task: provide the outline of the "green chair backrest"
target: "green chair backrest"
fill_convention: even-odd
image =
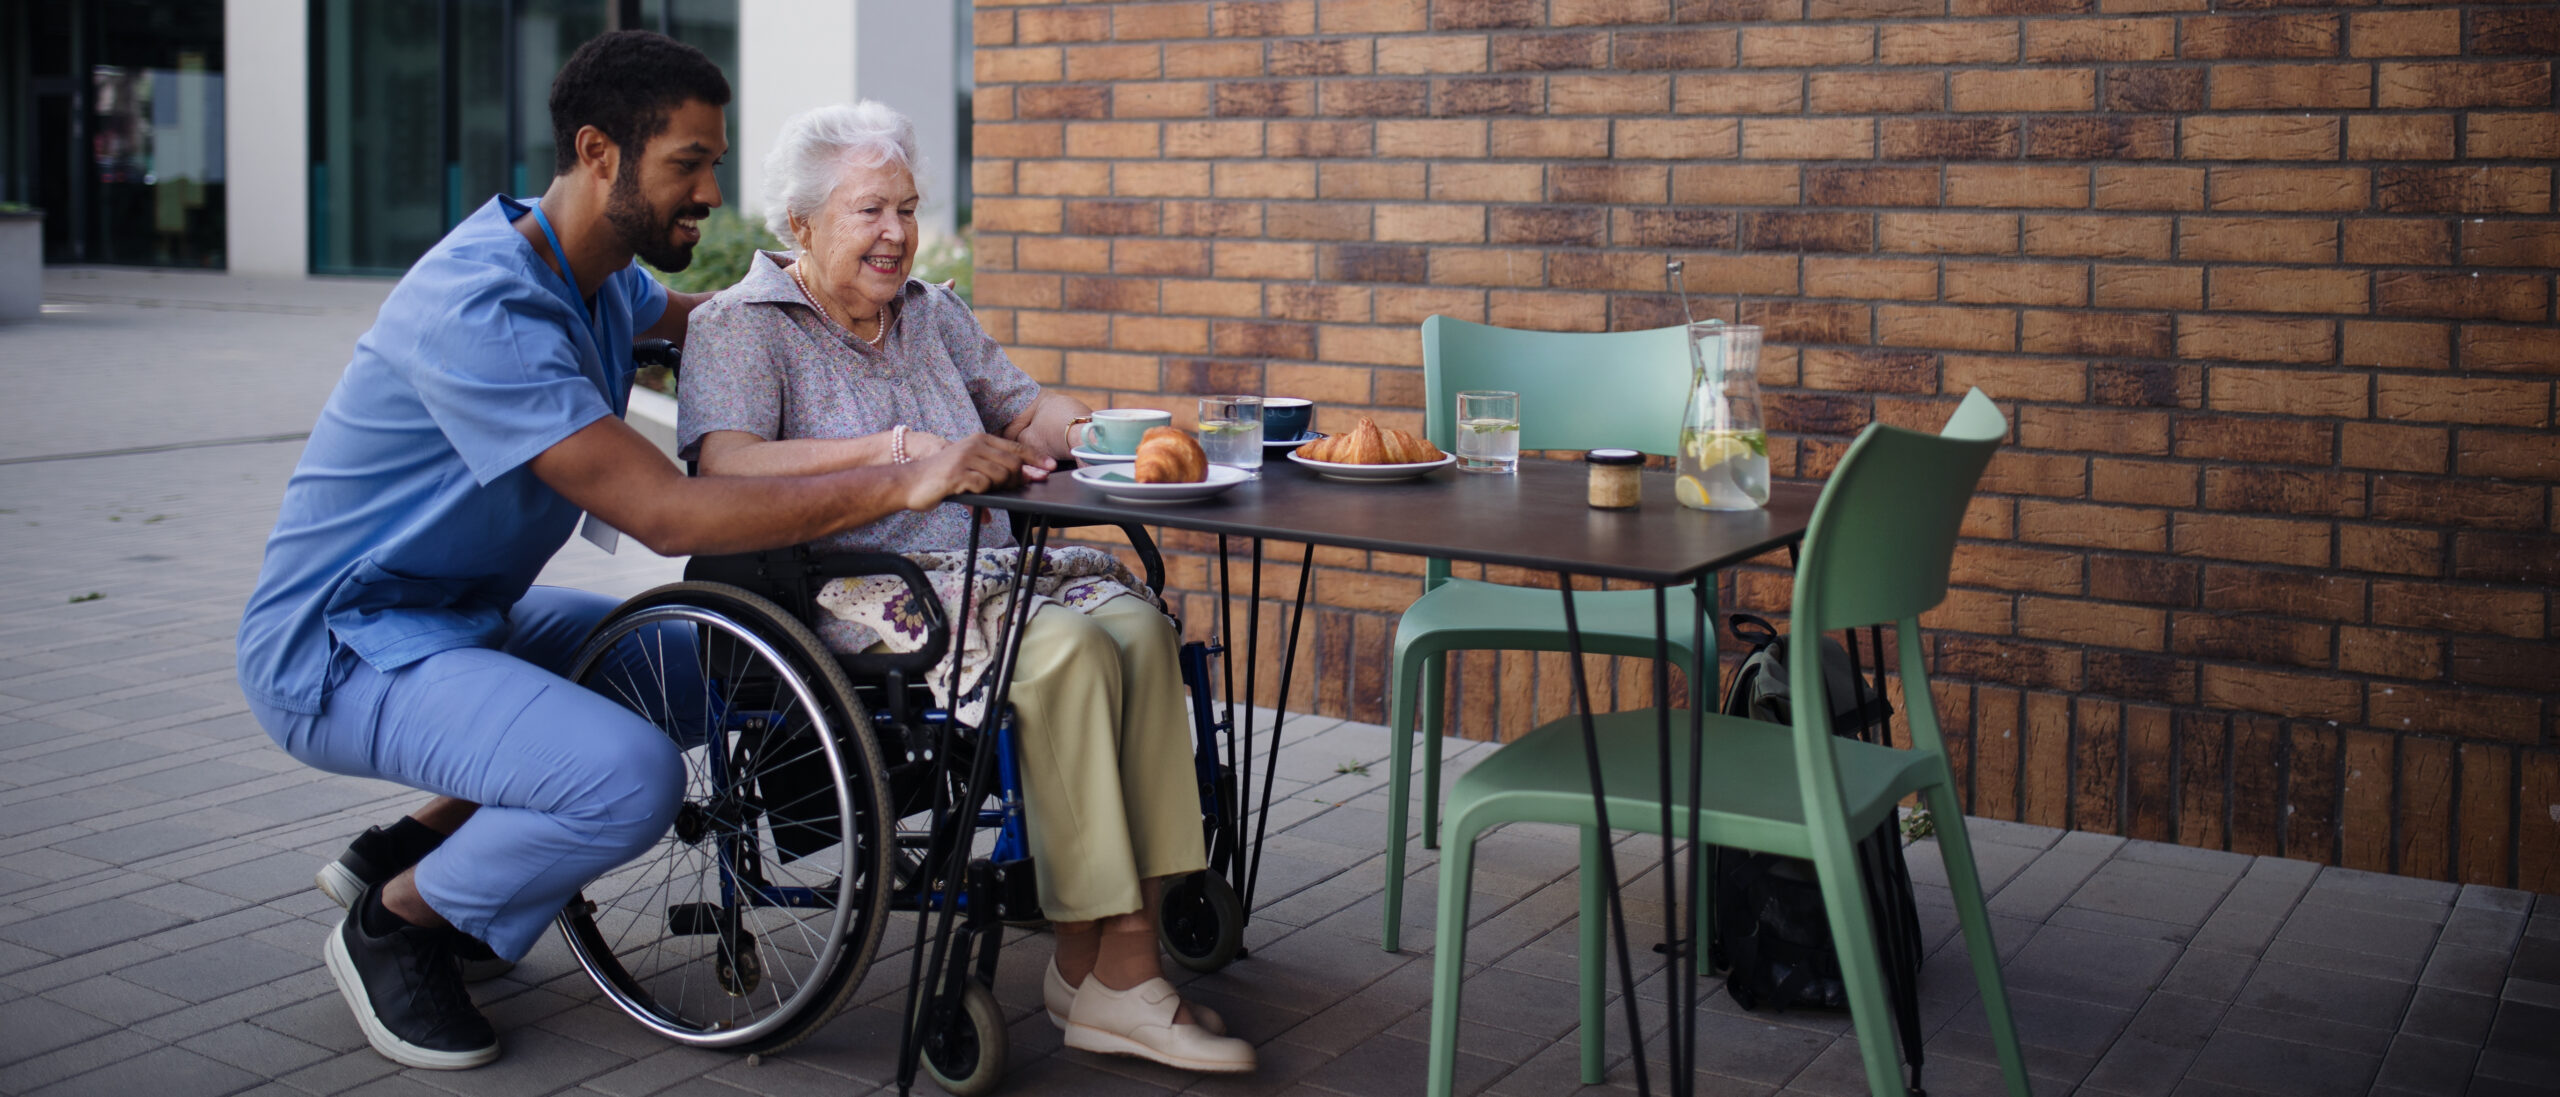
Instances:
[[[1422,323],[1426,393],[1425,436],[1444,451],[1454,447],[1455,393],[1479,390],[1513,391],[1521,395],[1521,448],[1525,450],[1581,450],[1616,447],[1660,455],[1676,454],[1692,373],[1685,326],[1609,333],[1558,333],[1502,328],[1434,315]],[[1449,562],[1435,557],[1426,563],[1426,589],[1436,587],[1449,576]]]
[[[1858,436],[1831,475],[1817,503],[1797,566],[1792,630],[1822,632],[1881,623],[1900,624],[1937,605],[1945,597],[1952,554],[1964,514],[1984,468],[2008,432],[2008,421],[1979,389],[1971,391],[1940,435],[1930,435],[1875,423]]]
[[[1426,395],[1425,436],[1444,450],[1453,447],[1456,392],[1501,389],[1521,394],[1521,448],[1538,450],[1582,450],[1617,446],[1659,455],[1675,454],[1692,372],[1684,327],[1608,333],[1564,333],[1516,330],[1432,315],[1422,325]]]

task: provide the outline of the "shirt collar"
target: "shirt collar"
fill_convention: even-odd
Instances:
[[[732,288],[742,303],[791,304],[806,306],[807,301],[783,261],[793,258],[789,254],[758,249],[748,271]],[[910,275],[902,287],[901,297],[913,297],[923,292],[925,284]]]

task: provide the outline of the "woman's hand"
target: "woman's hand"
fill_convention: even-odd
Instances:
[[[953,442],[942,443],[930,457],[916,457],[906,468],[909,472],[906,506],[914,511],[931,511],[952,494],[981,492],[1020,481],[1022,477],[1041,478],[1056,465],[1051,459],[1018,442],[987,434],[978,434]],[[911,447],[916,435],[910,432]]]

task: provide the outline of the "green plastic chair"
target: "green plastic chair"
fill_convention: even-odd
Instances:
[[[1634,449],[1656,455],[1675,454],[1692,378],[1685,327],[1598,334],[1521,331],[1432,316],[1422,323],[1426,390],[1425,434],[1443,450],[1453,449],[1456,392],[1491,389],[1520,393],[1522,450]],[[1422,840],[1426,848],[1437,848],[1447,652],[1462,650],[1568,650],[1560,597],[1553,590],[1452,578],[1447,559],[1427,560],[1423,596],[1404,611],[1394,640],[1389,702],[1391,752],[1383,949],[1399,950],[1414,732],[1425,742]],[[1575,602],[1587,653],[1652,658],[1656,652],[1651,591],[1580,592]],[[1672,662],[1686,671],[1698,664],[1685,632],[1671,643]]]
[[[1853,845],[1887,819],[1904,796],[1918,791],[1933,815],[1960,923],[2009,1093],[2030,1092],[1954,779],[1927,685],[1917,618],[1945,597],[1950,558],[1968,500],[2008,425],[1996,406],[1976,389],[1938,436],[1871,425],[1847,451],[1816,505],[1797,568],[1790,628],[1800,636],[1878,623],[1894,624],[1912,748],[1898,749],[1833,736],[1827,705],[1797,705],[1791,727],[1707,713],[1701,742],[1709,743],[1697,840],[1806,858],[1816,867],[1870,1090],[1878,1095],[1903,1093],[1893,1018]],[[1484,830],[1511,820],[1559,823],[1582,827],[1580,991],[1583,1082],[1602,1081],[1604,884],[1579,716],[1550,723],[1503,747],[1456,781],[1447,807],[1448,842],[1441,864],[1427,1094],[1451,1093],[1475,841]],[[1612,828],[1659,833],[1657,709],[1604,714],[1595,720]],[[1791,695],[1826,697],[1819,659],[1790,660]],[[1675,788],[1686,797],[1688,711],[1673,711]],[[1675,825],[1688,837],[1686,798],[1674,804]]]

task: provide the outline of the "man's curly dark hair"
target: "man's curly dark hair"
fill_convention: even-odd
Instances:
[[[648,140],[665,131],[672,111],[690,99],[725,108],[732,96],[731,88],[720,68],[698,49],[649,30],[627,30],[605,33],[579,46],[554,79],[548,98],[555,149],[555,175],[567,175],[578,163],[574,137],[583,126],[594,125],[633,161]]]

